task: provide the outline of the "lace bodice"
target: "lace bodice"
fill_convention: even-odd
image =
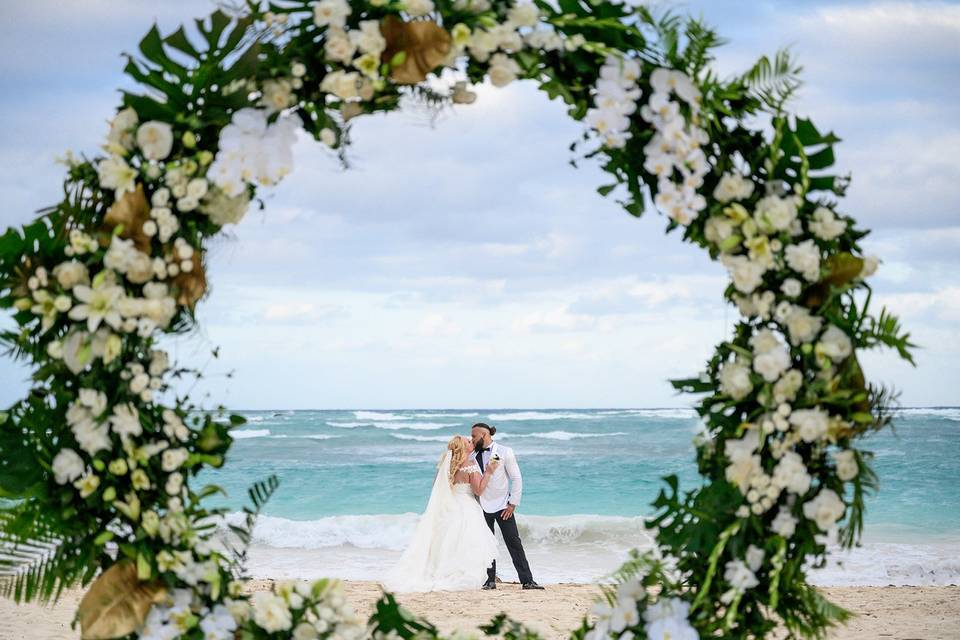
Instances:
[[[458,470],[458,472],[468,473],[482,473],[477,463],[474,462],[466,466],[461,466]]]

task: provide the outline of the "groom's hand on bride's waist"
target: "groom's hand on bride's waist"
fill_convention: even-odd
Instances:
[[[508,504],[506,508],[501,512],[501,518],[504,520],[510,519],[513,515],[517,505]]]

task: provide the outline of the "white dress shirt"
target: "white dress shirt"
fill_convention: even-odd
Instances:
[[[508,503],[519,507],[522,494],[522,476],[513,449],[495,442],[491,444],[490,450],[482,452],[483,466],[485,470],[494,453],[500,457],[500,464],[492,474],[484,491],[479,498],[483,510],[488,513],[493,513],[503,510]],[[475,460],[478,454],[473,454]]]

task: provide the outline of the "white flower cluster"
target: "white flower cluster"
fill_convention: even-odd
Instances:
[[[788,497],[785,505],[781,505],[771,525],[772,532],[785,537],[793,536],[798,520],[792,515],[792,508],[798,499],[803,500],[811,488],[813,479],[802,456],[792,448],[800,442],[823,446],[830,440],[834,423],[843,424],[839,418],[832,417],[822,408],[793,409],[784,402],[773,412],[763,417],[759,426],[751,424],[741,438],[726,440],[723,450],[728,462],[725,472],[726,479],[737,487],[746,498],[747,503],[738,509],[738,516],[760,515],[772,509],[786,493]],[[802,513],[807,519],[815,521],[820,529],[828,533],[844,513],[844,503],[832,490],[822,489],[816,497],[803,503]],[[842,481],[851,481],[859,472],[855,451],[843,450],[833,454],[838,476]],[[770,475],[765,472],[760,452],[767,452],[777,461]]]
[[[250,599],[249,616],[256,625],[269,633],[288,632],[294,640],[312,640],[322,635],[347,640],[358,640],[366,634],[364,622],[353,610],[345,599],[342,584],[336,581],[319,581],[313,584],[302,582],[283,582],[276,584],[274,592],[256,592]],[[301,621],[294,627],[292,620],[296,617]],[[293,611],[302,612],[302,615],[294,616]]]
[[[702,148],[708,141],[706,132],[696,124],[699,115],[701,95],[693,80],[682,72],[658,67],[651,75],[650,82],[653,91],[647,103],[640,110],[641,117],[654,126],[656,133],[644,149],[644,168],[658,178],[657,194],[654,201],[659,210],[678,223],[687,226],[706,206],[706,200],[698,191],[710,167]],[[691,115],[690,122],[682,115],[679,102],[672,100],[674,94],[687,105]]]
[[[327,73],[321,83],[321,89],[336,96],[342,100],[368,100],[373,96],[374,88],[373,82],[379,78],[381,56],[386,47],[386,41],[381,32],[378,20],[362,20],[356,30],[347,30],[345,23],[328,25],[324,47],[328,60],[339,62],[352,72],[340,69]],[[347,5],[346,10],[351,11]]]
[[[218,152],[208,171],[208,178],[229,197],[234,198],[246,192],[248,184],[267,186],[275,185],[292,170],[293,162],[292,147],[296,139],[296,132],[302,123],[296,115],[284,115],[272,123],[268,123],[266,110],[245,108],[234,112],[230,123],[220,133]]]
[[[134,190],[139,171],[127,162],[126,156],[137,147],[145,161],[154,163],[166,159],[172,151],[174,140],[172,127],[169,123],[150,121],[138,125],[139,119],[135,110],[129,107],[119,111],[110,124],[110,129],[104,149],[111,155],[97,163],[98,178],[101,187],[113,190],[116,198]]]
[[[195,606],[193,592],[189,589],[175,589],[164,602],[156,605],[151,609],[139,634],[140,640],[174,640],[186,634],[196,624],[203,633],[204,640],[228,640],[233,638],[238,625],[230,607],[223,604],[217,604],[212,609]]]
[[[698,640],[699,636],[695,629],[689,622],[690,603],[675,597],[661,597],[657,602],[647,608],[643,615],[646,626],[646,634],[647,640]]]
[[[594,108],[588,110],[586,117],[587,124],[599,133],[605,145],[612,148],[622,148],[631,135],[629,130],[631,125],[630,116],[637,110],[637,103],[642,93],[638,85],[642,68],[637,60],[613,56],[609,56],[599,71],[599,76],[594,91]]]
[[[612,637],[624,640],[632,640],[636,637],[631,629],[640,625],[641,619],[639,604],[645,600],[647,595],[639,577],[634,577],[620,584],[617,589],[615,603],[611,604],[601,601],[594,605],[591,612],[597,617],[593,628],[586,636],[587,640],[606,640]],[[689,621],[690,603],[675,597],[660,597],[657,602],[646,607],[642,614],[647,640],[697,640],[699,636]]]
[[[737,595],[743,594],[746,590],[751,589],[759,585],[759,581],[755,573],[762,567],[765,551],[753,545],[749,545],[745,559],[734,559],[726,563],[724,573],[724,580],[731,586],[720,598],[724,604],[730,604]]]
[[[603,640],[609,638],[612,633],[616,637],[625,637],[630,638],[633,634],[627,630],[636,626],[640,623],[640,615],[638,607],[638,600],[642,600],[645,596],[645,590],[639,579],[635,577],[622,583],[617,587],[616,602],[612,605],[604,601],[597,602],[593,607],[591,612],[597,617],[593,628],[586,640]]]

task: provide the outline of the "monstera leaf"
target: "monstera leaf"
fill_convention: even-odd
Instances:
[[[251,77],[255,71],[260,46],[254,39],[244,50],[243,40],[250,37],[251,18],[247,17],[235,20],[218,10],[211,15],[208,22],[195,20],[199,37],[191,40],[182,26],[168,36],[162,37],[155,24],[139,44],[140,58],[129,55],[125,71],[149,90],[147,94],[124,93],[124,103],[134,108],[142,120],[155,119],[174,122],[178,113],[192,111],[197,123],[214,124],[219,128],[227,122],[231,111],[248,104],[247,92],[241,88],[230,92],[232,83]]]
[[[771,177],[794,182],[798,179],[807,191],[828,191],[840,196],[844,195],[849,179],[823,173],[836,162],[832,146],[841,140],[832,133],[822,134],[810,120],[796,117],[792,126],[788,118],[780,117],[774,119],[774,125],[781,133],[779,148],[783,154],[775,167]]]

